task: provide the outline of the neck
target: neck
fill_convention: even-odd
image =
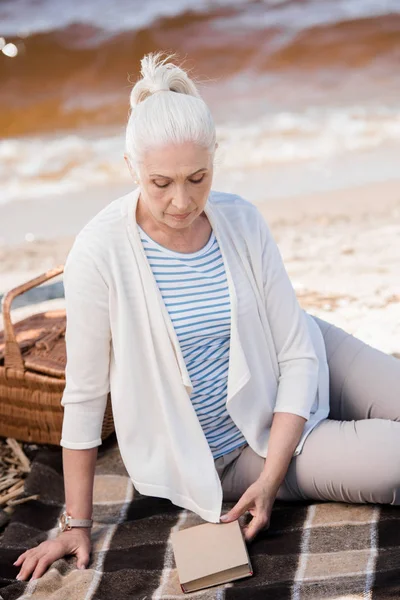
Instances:
[[[211,226],[204,211],[187,227],[175,229],[157,221],[139,198],[136,213],[136,222],[144,230],[147,235],[163,246],[172,250],[187,252],[193,252],[202,248],[208,240],[211,232]]]

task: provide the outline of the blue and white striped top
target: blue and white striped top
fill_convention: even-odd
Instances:
[[[205,247],[194,253],[183,253],[172,251],[158,244],[147,235],[138,224],[141,240],[148,260],[177,335],[187,369],[193,385],[191,400],[215,460],[219,457],[246,443],[246,440],[229,415],[226,409],[227,382],[229,359],[230,337],[230,303],[228,287],[224,265],[219,246],[213,231]]]

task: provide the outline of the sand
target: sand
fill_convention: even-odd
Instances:
[[[302,306],[311,313],[342,327],[372,345],[388,353],[400,353],[400,181],[392,181],[358,188],[256,202],[270,226],[281,251],[287,270]],[[102,208],[108,200],[117,197],[120,190],[102,190],[101,194],[72,199],[68,209],[68,203],[60,204],[68,214],[68,219],[52,218],[51,210],[45,211],[45,203],[24,203],[24,223],[34,223],[39,211],[44,211],[46,218],[41,239],[15,244],[4,241],[0,247],[0,294],[7,290],[64,262],[75,235],[90,216]],[[9,218],[19,207],[2,206],[0,210],[0,225],[7,218],[7,235],[11,240],[21,238],[21,219],[16,223],[13,237],[13,220]],[[37,311],[63,305],[62,299],[48,301],[35,307]],[[13,311],[13,321],[31,312],[31,308],[23,307]]]
[[[388,353],[400,353],[400,183],[393,183],[328,194],[330,198],[310,197],[301,201],[301,209],[290,218],[280,216],[276,213],[272,216],[268,207],[263,208],[263,213],[271,224],[274,235],[279,245],[287,270],[302,306],[310,312],[341,327],[368,343]]]

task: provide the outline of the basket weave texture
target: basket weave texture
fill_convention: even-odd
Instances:
[[[65,383],[66,351],[65,339],[66,321],[66,310],[55,310],[33,315],[20,321],[14,325],[11,321],[11,304],[15,297],[63,273],[63,266],[59,266],[9,291],[3,298],[3,311],[4,331],[0,333],[0,436],[9,437],[22,441],[44,444],[60,444],[64,408],[60,405]],[[104,417],[101,436],[104,441],[114,430],[110,393],[109,393]]]

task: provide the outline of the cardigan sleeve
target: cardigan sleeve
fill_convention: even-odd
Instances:
[[[68,256],[64,270],[64,283],[67,321],[65,334],[67,359],[66,370],[66,383],[61,402],[64,408],[61,446],[72,449],[87,449],[102,445],[101,432],[109,388],[109,371],[111,338],[109,320],[108,287],[85,245],[76,240]]]
[[[262,247],[262,262],[264,298],[268,320],[275,346],[279,368],[279,375],[278,388],[274,412],[286,412],[295,414],[308,420],[317,395],[319,363],[309,331],[306,316],[299,304],[294,290],[287,273],[277,245],[269,228],[260,214],[260,220]]]

